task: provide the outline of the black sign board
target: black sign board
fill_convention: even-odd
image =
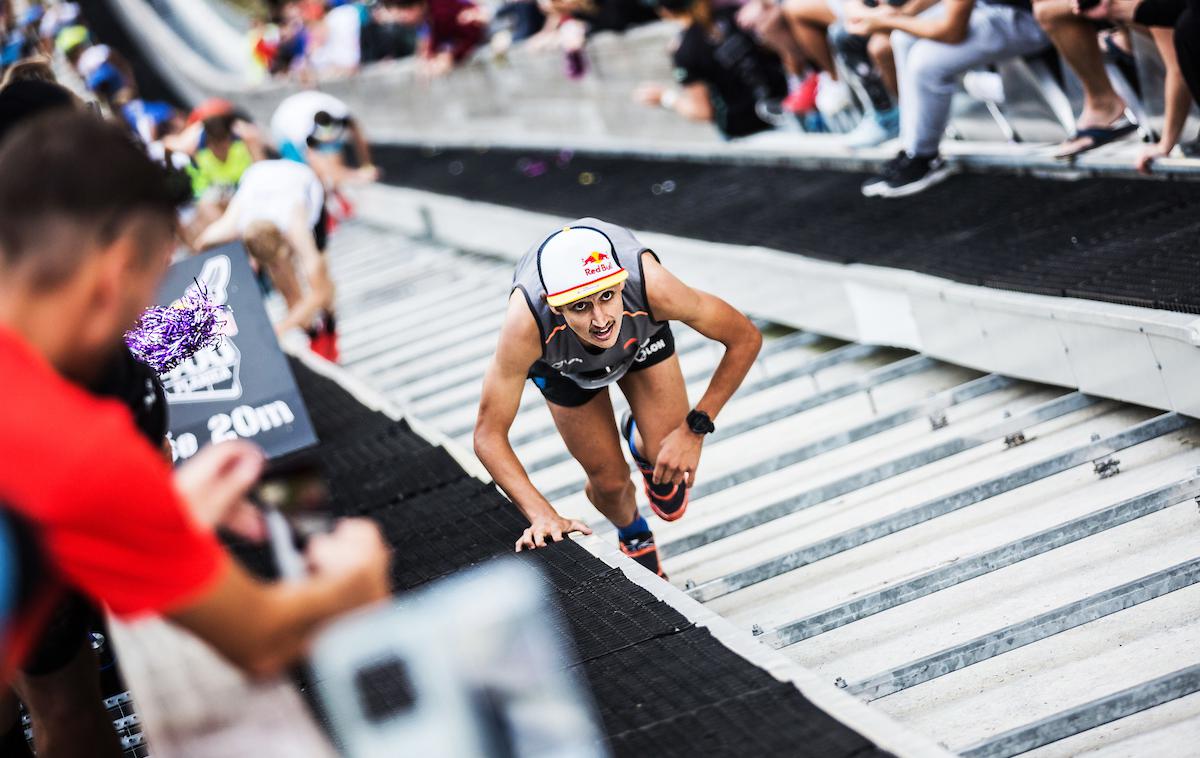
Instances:
[[[181,298],[190,288],[203,287],[212,302],[229,305],[227,334],[217,347],[204,350],[161,377],[168,398],[170,437],[175,460],[187,459],[206,443],[245,438],[262,447],[269,459],[315,444],[317,439],[294,378],[282,352],[264,306],[259,288],[240,243],[233,243],[175,263],[168,272],[159,293],[159,302],[167,305]]]

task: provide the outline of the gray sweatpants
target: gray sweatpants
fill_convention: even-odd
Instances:
[[[959,44],[950,44],[917,37],[901,31],[893,31],[891,36],[899,83],[900,109],[900,136],[903,147],[912,155],[930,156],[937,153],[939,144],[949,119],[951,102],[961,75],[974,68],[1005,59],[1034,53],[1048,46],[1050,42],[1030,12],[1009,6],[977,2],[971,13],[967,38]],[[923,13],[922,17],[945,15],[943,6],[939,3]]]

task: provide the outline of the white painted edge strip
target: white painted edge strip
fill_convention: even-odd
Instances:
[[[586,549],[612,567],[620,569],[630,580],[679,612],[690,621],[709,630],[715,638],[731,650],[780,681],[791,683],[816,706],[882,748],[900,756],[919,758],[951,758],[952,753],[929,738],[913,731],[793,662],[781,653],[758,642],[749,632],[741,630],[625,556],[610,543],[594,537],[576,539]],[[485,482],[492,480],[473,454],[460,448],[446,436],[410,415],[405,417],[399,406],[345,369],[303,348],[290,345],[285,349],[307,367],[336,383],[367,407],[397,420],[404,418],[416,433],[431,444],[443,446],[469,474]]]

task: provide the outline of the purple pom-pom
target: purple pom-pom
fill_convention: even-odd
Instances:
[[[125,334],[125,342],[133,354],[160,374],[165,374],[197,353],[220,343],[226,323],[226,312],[229,306],[215,304],[209,298],[206,290],[197,282],[195,287],[190,287],[182,298],[170,306],[153,306],[144,311],[134,328]]]

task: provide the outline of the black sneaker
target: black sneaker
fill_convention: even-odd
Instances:
[[[864,182],[861,188],[862,194],[867,197],[877,196],[880,190],[886,186],[888,181],[895,177],[898,173],[910,160],[906,152],[902,150],[897,153],[896,157],[888,161],[881,166],[878,174]]]
[[[654,465],[641,456],[633,442],[635,423],[630,411],[626,411],[621,422],[620,431],[643,479],[644,489],[648,502],[655,514],[665,521],[674,521],[682,518],[687,508],[689,496],[689,488],[684,483],[678,484],[667,483],[653,484]]]
[[[666,577],[661,564],[652,532],[647,531],[626,539],[619,539],[619,547],[622,553],[629,557],[648,570],[665,579]]]
[[[885,182],[884,184],[875,190],[874,196],[889,198],[909,196],[920,192],[946,179],[951,173],[950,167],[940,155],[929,157],[908,157]]]

